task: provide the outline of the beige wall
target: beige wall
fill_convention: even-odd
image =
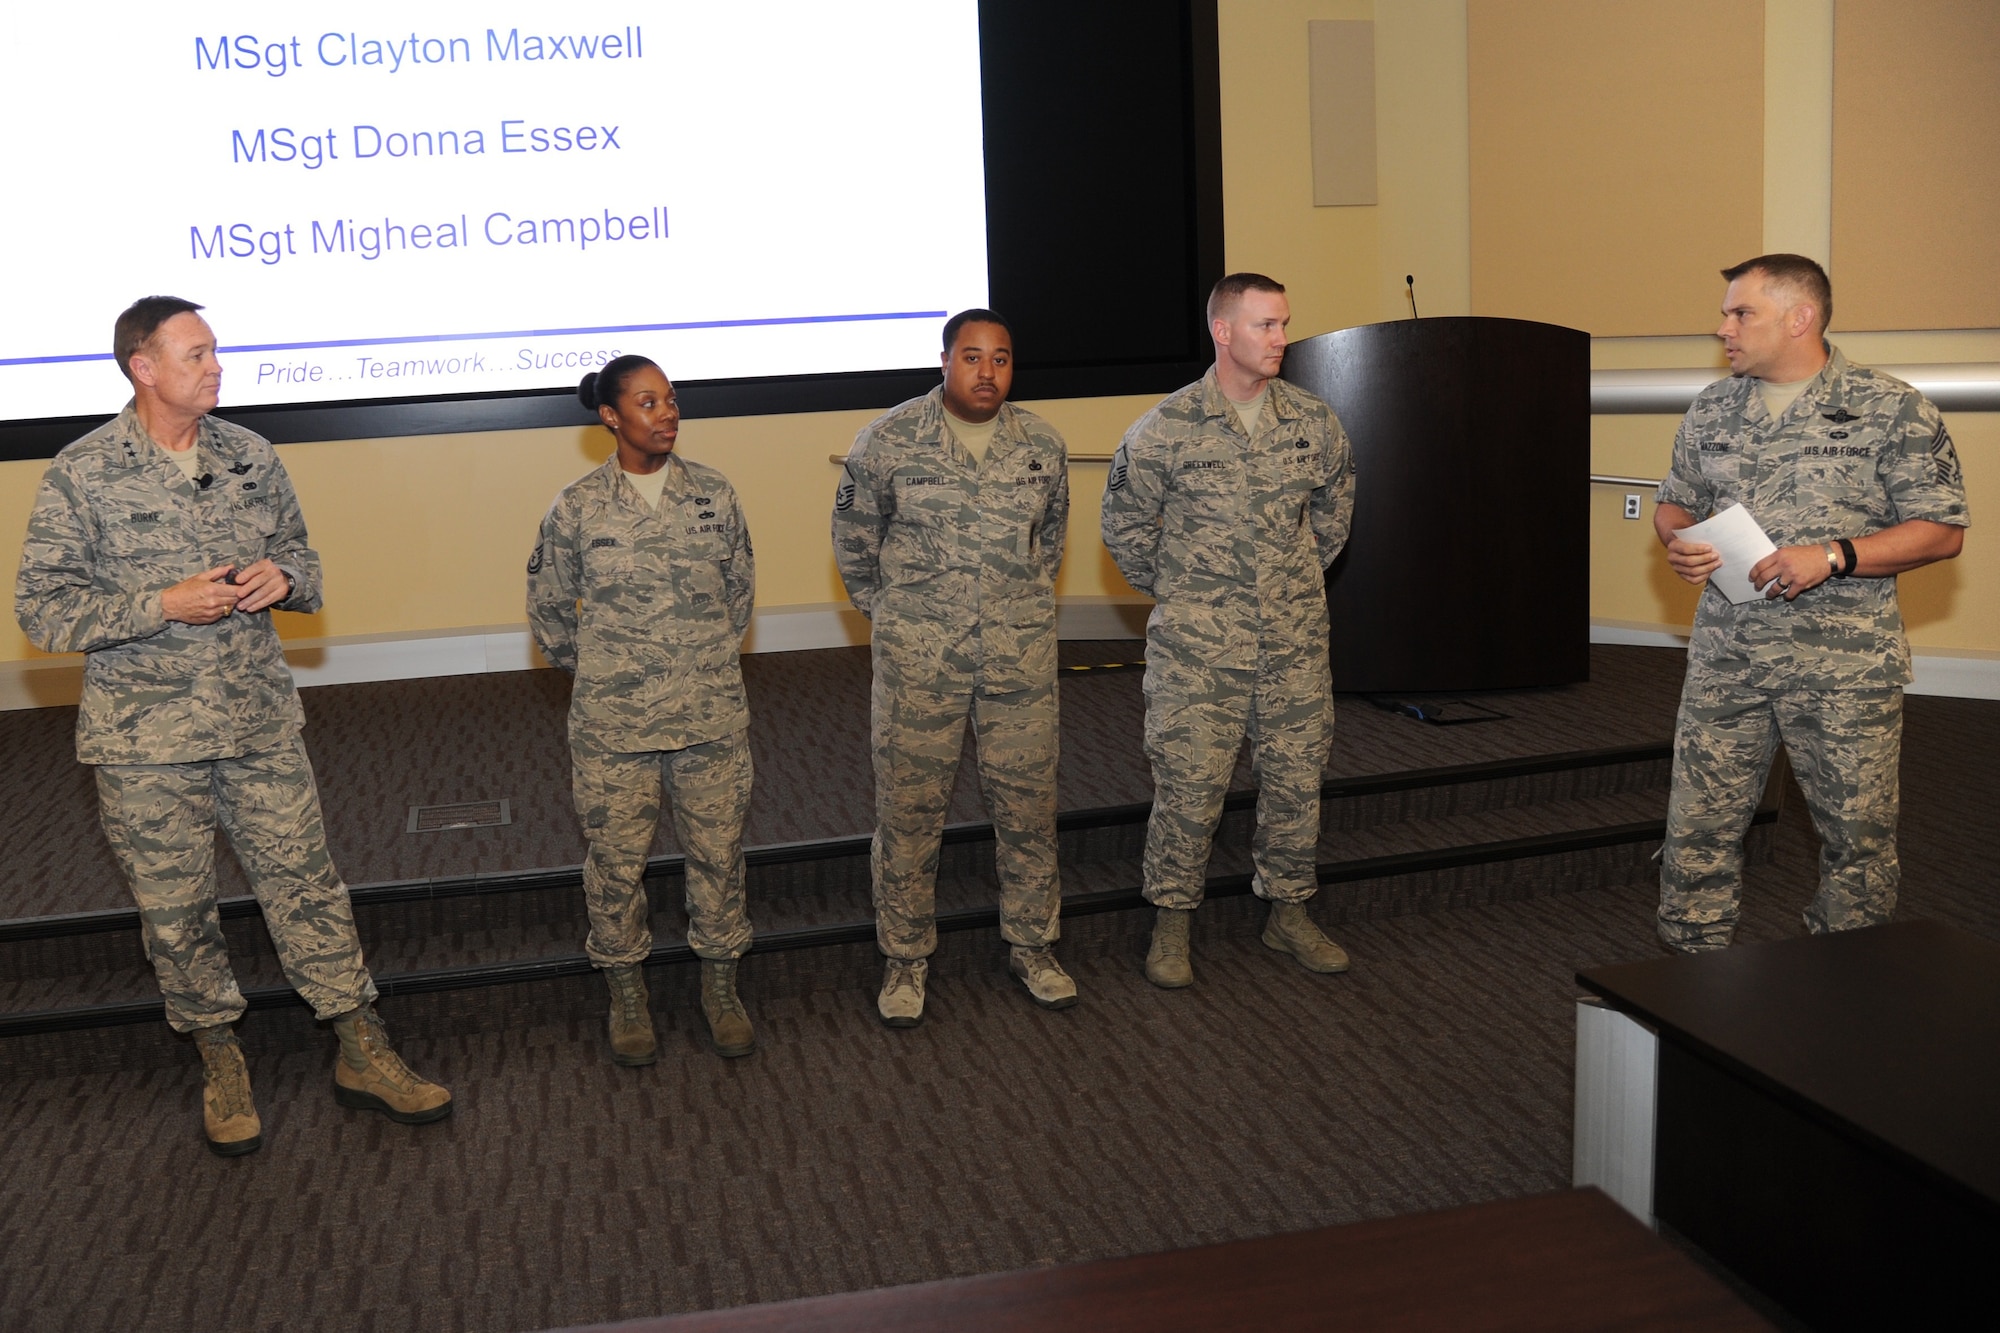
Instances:
[[[1291,286],[1297,336],[1404,315],[1403,273],[1415,271],[1424,314],[1470,314],[1472,291],[1466,0],[1299,0],[1220,0],[1227,264],[1270,272]],[[317,617],[284,617],[287,638],[410,635],[522,623],[523,566],[538,520],[558,487],[600,461],[609,443],[600,431],[563,429],[285,446],[284,450],[328,571],[329,609]],[[723,467],[739,488],[757,540],[760,608],[813,607],[842,599],[825,538],[835,469],[827,455],[843,451],[867,413],[847,412],[689,422],[683,438],[688,454]],[[1766,83],[1783,90],[1784,115],[1764,116],[1764,244],[1822,255],[1830,210],[1831,0],[1767,0],[1766,33],[1787,58],[1767,60]],[[1306,25],[1312,19],[1374,19],[1377,23],[1379,205],[1360,208],[1313,208]],[[1598,619],[1669,626],[1687,624],[1689,597],[1665,578],[1646,524],[1616,517],[1622,492],[1598,487],[1592,517],[1592,615]],[[2000,545],[1974,536],[1960,562],[1907,578],[1906,604],[1919,646],[2000,652]],[[1103,464],[1075,467],[1070,552],[1059,590],[1070,597],[1128,594],[1095,536]],[[1880,364],[2000,359],[2000,332],[1837,335],[1854,359]],[[1674,423],[1669,417],[1598,418],[1593,463],[1601,471],[1656,477],[1667,461]],[[1063,429],[1076,453],[1106,453],[1150,399],[1116,397],[1033,404]],[[1599,338],[1592,347],[1596,367],[1718,365],[1713,341],[1705,337]],[[1986,516],[2000,466],[2000,416],[1955,416],[1951,422],[1971,480],[1975,515]],[[11,571],[43,462],[0,463],[0,566]],[[10,580],[0,580],[0,662],[36,657],[13,623]]]
[[[1834,39],[1834,253],[1841,266],[1856,273],[1836,305],[1853,326],[1890,329],[2000,325],[2000,62],[2000,5],[1991,0],[1842,0],[1837,9]],[[1921,71],[1921,77],[1902,77],[1889,71]]]
[[[1763,109],[1764,17],[1762,0],[1678,0],[1672,4],[1607,4],[1600,0],[1471,0],[1468,7],[1471,215],[1474,312],[1552,322],[1602,335],[1685,334],[1706,328],[1716,256],[1755,254],[1762,229]]]

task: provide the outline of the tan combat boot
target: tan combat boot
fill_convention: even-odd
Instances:
[[[702,959],[700,963],[700,985],[701,1005],[717,1055],[736,1058],[751,1053],[755,1044],[753,1028],[736,991],[737,960]]]
[[[928,959],[901,959],[892,957],[886,960],[884,979],[878,998],[878,1012],[883,1023],[889,1027],[906,1028],[916,1026],[922,1021],[928,965]]]
[[[331,1021],[341,1046],[334,1077],[336,1102],[345,1108],[378,1110],[400,1124],[432,1123],[449,1115],[453,1107],[449,1090],[416,1076],[403,1062],[389,1043],[385,1028],[369,1003],[365,1005]]]
[[[1303,903],[1274,901],[1261,940],[1267,947],[1290,954],[1307,969],[1319,973],[1337,973],[1347,971],[1351,962],[1345,951],[1327,938],[1310,917]]]
[[[1152,984],[1162,988],[1180,988],[1192,985],[1194,980],[1190,954],[1190,934],[1193,911],[1161,907],[1157,909],[1155,924],[1145,964],[1145,975]]]
[[[614,1064],[630,1067],[652,1065],[657,1059],[656,1036],[649,1009],[649,997],[641,965],[604,968],[611,998],[608,1031]]]
[[[219,1156],[233,1156],[251,1153],[261,1147],[261,1123],[254,1104],[245,1060],[231,1024],[198,1030],[192,1034],[204,1068],[203,1101],[204,1130],[209,1148]]]
[[[1031,947],[1015,945],[1010,947],[1009,970],[1022,981],[1034,1003],[1049,1009],[1061,1009],[1075,1005],[1078,1000],[1077,988],[1073,980],[1055,959],[1052,948],[1047,946]]]

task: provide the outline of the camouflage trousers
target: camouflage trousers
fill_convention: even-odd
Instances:
[[[1744,838],[1781,739],[1822,842],[1819,889],[1803,914],[1808,930],[1821,933],[1886,922],[1893,911],[1901,870],[1896,848],[1902,703],[1900,688],[1816,692],[1751,690],[1699,678],[1691,672],[1684,687],[1676,735],[1657,932],[1668,945],[1688,953],[1729,945],[1739,915]]]
[[[221,824],[256,896],[286,978],[322,1019],[340,1015],[377,998],[356,931],[349,896],[328,854],[316,784],[303,743],[296,734],[274,750],[223,760],[163,765],[101,765],[96,768],[102,826],[138,905],[144,946],[159,981],[170,1026],[183,1033],[233,1022],[244,1013],[245,1002],[230,967],[216,902],[215,829]]]
[[[1060,886],[1056,840],[1056,783],[1059,747],[1057,691],[1054,682],[1025,691],[987,694],[968,679],[962,689],[943,691],[914,688],[894,681],[878,662],[871,692],[871,722],[876,795],[876,829],[870,850],[879,948],[887,957],[926,958],[936,949],[935,885],[944,820],[957,772],[968,715],[973,727],[982,793],[995,828],[1001,934],[1009,944],[1038,947],[1053,943],[1059,936]]]
[[[1224,669],[1149,653],[1145,681],[1146,712],[1143,746],[1154,776],[1155,800],[1146,835],[1143,875],[1145,899],[1158,906],[1192,910],[1201,903],[1213,837],[1242,742],[1250,738],[1258,796],[1253,844],[1253,892],[1269,901],[1304,902],[1317,892],[1316,855],[1323,770],[1330,748],[1334,715],[1328,658],[1324,651],[1268,659],[1254,671]]]
[[[650,908],[644,880],[647,859],[661,815],[662,789],[671,803],[674,833],[684,858],[684,886],[690,948],[700,957],[718,960],[738,959],[749,949],[752,933],[746,910],[743,832],[751,795],[753,772],[747,729],[672,751],[620,752],[607,750],[572,732],[573,799],[589,845],[582,878],[590,924],[585,952],[598,968],[641,964],[651,951]]]

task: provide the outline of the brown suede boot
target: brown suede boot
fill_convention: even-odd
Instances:
[[[755,1047],[754,1031],[736,991],[737,960],[702,959],[700,963],[701,1007],[709,1027],[712,1041],[718,1056],[733,1057],[748,1055]]]
[[[256,1151],[261,1145],[261,1123],[254,1105],[246,1064],[231,1024],[198,1030],[192,1034],[204,1068],[203,1101],[204,1130],[209,1148],[219,1156],[236,1156]]]
[[[1274,901],[1261,940],[1267,947],[1290,954],[1304,967],[1318,973],[1339,973],[1348,970],[1351,961],[1345,951],[1326,937],[1310,917],[1303,903]]]
[[[649,996],[641,965],[604,968],[611,996],[608,1032],[614,1063],[622,1066],[637,1067],[654,1064],[657,1058],[657,1042],[649,1008]]]
[[[385,1028],[369,1003],[331,1021],[341,1046],[334,1077],[336,1101],[345,1108],[378,1110],[400,1124],[430,1123],[447,1117],[453,1108],[450,1091],[415,1075],[402,1061],[389,1042]]]
[[[1194,980],[1190,955],[1190,934],[1193,911],[1165,908],[1156,909],[1155,924],[1145,964],[1145,975],[1152,984],[1162,988],[1180,988],[1192,985]]]

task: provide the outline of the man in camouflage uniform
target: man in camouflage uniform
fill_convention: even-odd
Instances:
[[[673,387],[649,360],[622,356],[586,382],[620,444],[604,465],[565,488],[548,511],[528,567],[527,616],[548,661],[575,676],[569,722],[575,804],[589,844],[582,880],[591,923],[585,952],[606,975],[612,996],[609,1034],[615,1063],[649,1065],[658,1055],[641,968],[653,947],[644,875],[665,789],[683,857],[689,945],[701,961],[701,1004],[716,1052],[733,1058],[753,1051],[755,1034],[735,988],[738,962],[750,945],[742,841],[753,776],[739,646],[753,613],[755,574],[750,536],[734,490],[719,471],[673,453],[680,415]],[[649,478],[657,492],[651,500],[641,490]]]
[[[1011,332],[999,314],[973,308],[945,324],[942,386],[883,415],[861,430],[848,456],[832,516],[833,544],[841,575],[855,606],[872,620],[871,705],[877,823],[871,855],[879,946],[887,961],[877,1012],[890,1026],[914,1026],[922,1017],[928,961],[936,946],[934,895],[942,829],[968,715],[973,725],[982,788],[995,825],[1002,937],[1010,944],[1010,967],[1036,1003],[1055,1009],[1075,1004],[1077,988],[1053,957],[1060,907],[1055,818],[1058,741],[1054,583],[1065,546],[1068,494],[1065,441],[1045,420],[1006,402],[1012,378]]]
[[[1691,952],[1725,947],[1738,920],[1743,838],[1781,739],[1823,842],[1820,886],[1803,917],[1814,934],[1881,923],[1893,912],[1899,875],[1896,847],[1902,688],[1911,678],[1910,654],[1898,610],[1896,574],[1958,555],[1969,519],[1960,463],[1938,410],[1908,384],[1851,364],[1823,339],[1831,311],[1831,287],[1820,265],[1799,255],[1760,256],[1722,272],[1728,283],[1719,333],[1734,374],[1698,394],[1676,435],[1670,472],[1659,487],[1655,527],[1673,571],[1690,583],[1703,584],[1721,563],[1711,545],[1681,540],[1678,531],[1731,505],[1743,505],[1780,549],[1747,571],[1764,598],[1737,606],[1712,587],[1698,602],[1678,723],[1658,916],[1659,935],[1671,948]]]
[[[1102,506],[1102,539],[1130,585],[1157,601],[1148,623],[1145,746],[1157,789],[1144,852],[1144,893],[1157,909],[1145,975],[1166,989],[1191,985],[1190,924],[1201,899],[1212,840],[1240,746],[1249,736],[1258,790],[1253,891],[1272,904],[1262,941],[1316,972],[1344,972],[1349,959],[1312,921],[1304,906],[1316,891],[1319,796],[1333,719],[1324,571],[1346,543],[1354,503],[1350,444],[1333,412],[1315,396],[1279,379],[1290,309],[1281,284],[1259,274],[1232,274],[1215,285],[1207,310],[1217,362],[1204,378],[1167,398],[1130,428],[1111,464]]]
[[[120,416],[61,450],[45,473],[27,531],[16,586],[16,615],[29,638],[44,651],[86,654],[77,733],[78,759],[95,766],[103,827],[139,907],[143,938],[174,1030],[193,1035],[204,1063],[204,1128],[211,1147],[223,1156],[249,1152],[261,1144],[261,1128],[233,1025],[246,1006],[230,968],[216,905],[213,834],[220,820],[258,900],[287,979],[340,1038],[334,1093],[343,1105],[380,1110],[406,1124],[437,1120],[451,1111],[450,1093],[413,1075],[392,1050],[371,1005],[377,994],[363,960],[347,892],[328,855],[313,774],[300,735],[304,715],[268,610],[315,611],[321,604],[321,572],[286,472],[270,444],[245,429],[209,416],[220,394],[214,336],[193,302],[150,296],[119,316],[113,351],[135,394]]]

